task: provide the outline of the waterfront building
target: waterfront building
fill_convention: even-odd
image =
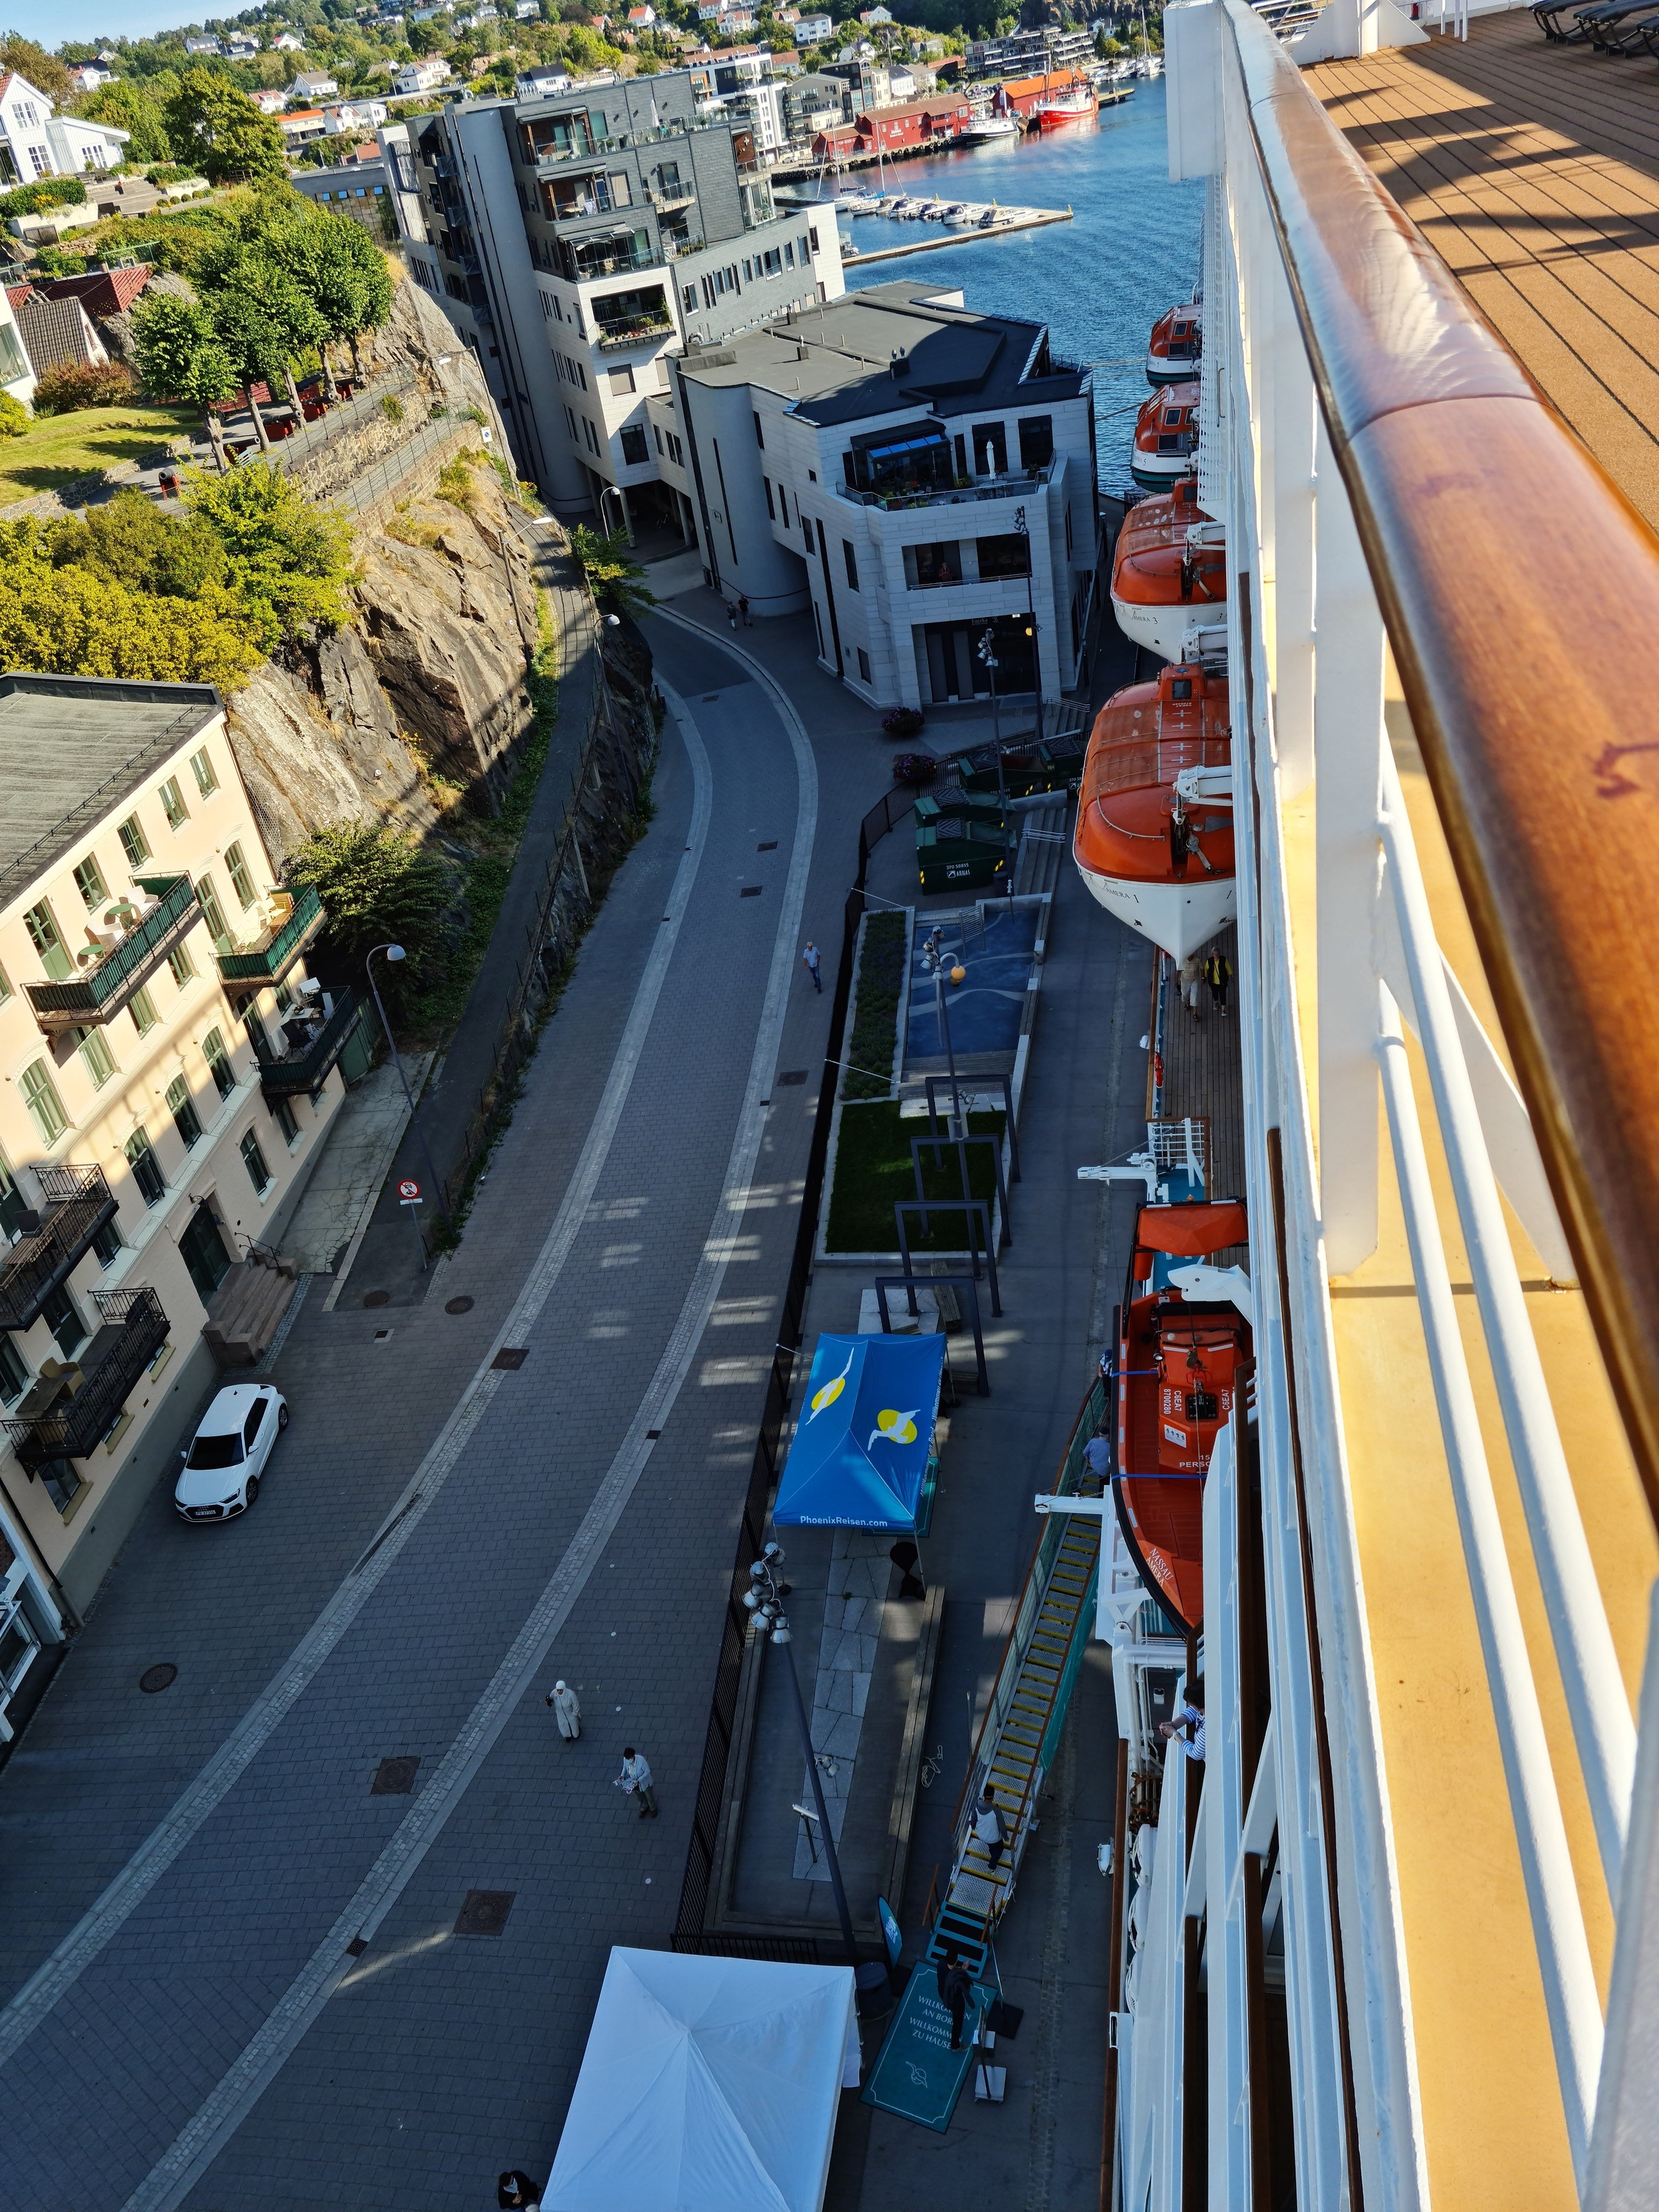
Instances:
[[[1093,38],[1088,30],[1067,30],[1048,27],[1036,30],[1018,30],[1004,37],[971,41],[966,58],[966,74],[975,77],[1023,76],[1086,69],[1093,61]]]
[[[689,479],[653,434],[647,402],[669,392],[666,355],[692,343],[708,345],[842,291],[839,240],[834,220],[775,206],[752,131],[701,100],[691,70],[636,79],[585,81],[550,99],[456,104],[381,135],[398,188],[393,194],[411,275],[440,302],[477,358],[509,422],[518,460],[558,511],[617,522],[655,520],[694,537]]]
[[[834,125],[814,137],[812,149],[814,161],[829,161],[902,151],[965,134],[975,120],[968,98],[942,91],[923,98],[869,109],[846,123]]]
[[[1030,696],[1034,626],[1043,696],[1052,700],[1076,681],[1092,599],[1096,553],[1092,398],[1088,371],[1053,358],[1043,325],[969,312],[958,292],[897,283],[852,293],[721,345],[691,350],[674,361],[674,400],[652,401],[653,433],[680,434],[707,568],[713,587],[768,616],[811,610],[821,664],[877,706],[943,703],[988,696],[994,678],[978,647],[992,632],[1000,695]]]
[[[353,996],[306,987],[305,952],[324,921],[314,892],[283,890],[269,860],[212,687],[10,673],[0,678],[0,1721],[24,1678],[3,1655],[28,1666],[90,1598],[172,1454],[216,1365],[204,1331],[249,1253],[274,1245],[291,1214],[343,1091],[337,1065],[358,1020]],[[21,1651],[6,1607],[21,1602],[35,1642]]]

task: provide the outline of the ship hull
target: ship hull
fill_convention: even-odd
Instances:
[[[1136,450],[1132,458],[1131,474],[1138,487],[1154,491],[1166,491],[1176,483],[1193,475],[1194,457],[1191,452],[1168,454],[1147,453]]]
[[[1077,863],[1080,875],[1094,899],[1126,925],[1165,951],[1178,963],[1206,945],[1237,917],[1236,880],[1231,875],[1216,881],[1200,876],[1197,881],[1154,882],[1105,875]]]

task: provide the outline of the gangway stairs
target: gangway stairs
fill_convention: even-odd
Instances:
[[[1036,1809],[1043,1778],[1053,1760],[1075,1677],[1091,1631],[1102,1522],[1094,1515],[1054,1516],[1036,1547],[981,1728],[959,1811],[951,1875],[927,1947],[926,1958],[937,1961],[951,1945],[975,1977],[987,1964],[995,1925],[1011,1903],[1026,1844],[1036,1826]],[[1082,1496],[1100,1496],[1103,1484],[1083,1463],[1082,1451],[1105,1411],[1104,1390],[1097,1384],[1079,1415],[1059,1479],[1064,1488]],[[1007,1842],[996,1866],[973,1828],[977,1799],[988,1784],[1003,1814]]]

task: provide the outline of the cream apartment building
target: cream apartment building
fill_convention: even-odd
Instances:
[[[204,1329],[234,1267],[276,1243],[343,1093],[337,1062],[359,1018],[356,1004],[307,981],[304,954],[324,921],[313,892],[280,887],[230,750],[222,701],[211,687],[12,674],[0,677],[0,1741],[29,1672],[92,1595],[215,1374]]]

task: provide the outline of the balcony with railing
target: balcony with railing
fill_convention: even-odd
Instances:
[[[307,884],[291,892],[273,893],[268,907],[269,926],[254,939],[218,957],[219,975],[228,988],[253,990],[280,981],[319,933],[326,919],[316,888]]]
[[[280,1054],[257,1046],[262,1091],[268,1099],[315,1094],[336,1064],[359,1018],[361,1008],[349,988],[334,994],[331,1010],[315,1024],[297,1018],[283,1024],[284,1049]]]
[[[57,1372],[39,1378],[3,1424],[20,1462],[31,1474],[48,1461],[88,1458],[119,1418],[127,1400],[167,1341],[171,1326],[155,1291],[149,1288],[92,1294],[103,1322],[75,1360],[60,1364]]]
[[[76,979],[27,985],[27,997],[43,1030],[101,1024],[113,1018],[198,920],[200,909],[189,877],[137,878],[137,888],[156,901],[120,934],[112,934],[108,947],[94,957],[88,952],[86,971]]]
[[[1031,498],[1042,489],[1053,476],[1054,465],[1052,461],[1040,469],[1019,473],[987,473],[954,478],[948,485],[896,488],[890,490],[866,490],[843,484],[834,487],[837,495],[851,503],[890,510],[944,507]]]
[[[114,1218],[118,1206],[102,1172],[99,1168],[46,1165],[34,1170],[46,1204],[21,1218],[21,1233],[9,1249],[0,1249],[0,1328],[26,1330],[38,1318],[49,1295],[64,1283],[102,1229]]]
[[[1267,25],[1241,0],[1170,10],[1171,169],[1209,182],[1198,495],[1225,526],[1237,592],[1229,605],[1244,1133],[1258,1364],[1256,1456],[1218,1449],[1206,1486],[1204,1674],[1209,1752],[1189,1863],[1173,1820],[1157,1837],[1169,1916],[1142,1947],[1134,2018],[1120,2014],[1119,2052],[1139,2085],[1115,2135],[1121,2202],[1252,2203],[1276,2192],[1278,2099],[1262,2058],[1271,2021],[1295,2054],[1296,2202],[1591,2208],[1646,2201],[1659,2148],[1650,2025],[1659,1964],[1659,1653],[1648,1643],[1659,1541],[1659,1165],[1652,1138],[1659,1008],[1628,989],[1658,928],[1651,703],[1659,546],[1630,501],[1651,496],[1649,433],[1617,489],[1539,395],[1561,342],[1516,323],[1518,363],[1322,111]],[[1576,213],[1542,210],[1532,160],[1557,173],[1587,125],[1553,113],[1505,172],[1528,253],[1547,252],[1563,287],[1639,283],[1640,237],[1584,246]],[[1485,80],[1461,46],[1452,116],[1437,46],[1420,48],[1423,108],[1467,146],[1466,116],[1499,97],[1534,26],[1523,11],[1482,25],[1495,52]],[[1397,114],[1348,61],[1330,70],[1340,114]],[[1419,113],[1388,174],[1441,179]],[[1156,2142],[1140,2130],[1147,2086],[1166,2127]],[[1265,1978],[1263,1939],[1282,1938],[1282,1979]],[[1467,186],[1445,228],[1462,251]]]

